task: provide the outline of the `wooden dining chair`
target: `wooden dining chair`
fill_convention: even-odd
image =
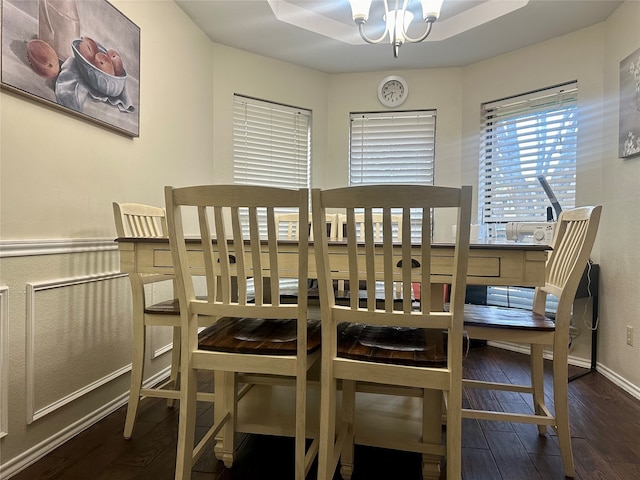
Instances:
[[[177,298],[173,298],[157,303],[147,304],[146,287],[161,282],[173,282],[174,275],[150,274],[129,274],[132,296],[132,365],[129,398],[123,435],[126,439],[131,438],[141,397],[149,397],[168,398],[168,406],[173,406],[175,400],[179,398],[180,342],[180,310]],[[123,203],[113,202],[114,218],[118,237],[159,238],[167,238],[165,210],[160,207],[135,203]],[[146,339],[147,328],[154,326],[172,327],[173,332],[170,374],[168,379],[155,386],[143,387],[146,356]],[[200,400],[213,401],[213,394],[200,393]]]
[[[276,215],[275,219],[277,228],[281,233],[280,237],[286,239],[299,240],[300,224],[300,218],[298,213],[281,213]],[[327,231],[326,233],[329,238],[333,240],[337,239],[337,215],[328,213],[325,218],[325,223]],[[308,227],[310,240],[313,240],[313,231],[310,216]]]
[[[381,213],[372,213],[373,239],[377,242],[381,241],[383,232],[383,217]],[[394,240],[400,242],[402,239],[402,215],[391,214],[391,226],[394,236]],[[360,241],[365,241],[364,214],[360,213],[354,213],[356,232]],[[346,214],[337,214],[337,240],[343,241],[346,234]],[[350,297],[351,293],[348,287],[350,283],[340,280],[337,285],[337,290],[336,294],[337,298],[341,298]],[[401,300],[402,286],[399,282],[395,284],[397,294],[395,301]],[[366,299],[366,294],[362,288],[358,288],[358,293],[361,300]],[[378,300],[381,301],[381,295],[378,295]]]
[[[547,260],[545,285],[535,289],[533,310],[474,305],[465,305],[464,326],[470,338],[475,339],[523,343],[529,345],[531,357],[530,383],[526,385],[505,383],[466,379],[462,381],[465,388],[476,388],[532,394],[533,409],[531,414],[490,411],[483,409],[484,405],[474,405],[463,410],[463,417],[497,421],[536,424],[540,435],[545,435],[549,426],[556,431],[566,477],[573,477],[575,473],[571,445],[568,404],[568,350],[570,342],[569,330],[573,303],[578,286],[588,261],[595,240],[601,213],[601,206],[578,208],[561,212],[557,222],[552,247]],[[550,347],[553,359],[553,399],[555,415],[545,404],[543,372],[543,355],[545,346]],[[555,319],[547,317],[545,311],[547,295],[554,295],[558,301]]]
[[[438,463],[446,455],[447,479],[461,478],[461,394],[463,335],[462,320],[468,258],[471,203],[471,187],[454,188],[412,185],[371,185],[328,190],[312,190],[313,219],[322,218],[327,208],[346,208],[346,236],[349,265],[341,271],[339,262],[325,238],[314,242],[321,303],[322,337],[320,424],[320,443],[318,459],[318,480],[332,479],[339,459],[343,478],[350,478],[354,464],[354,443],[417,452],[423,454],[423,478],[440,478]],[[390,395],[421,395],[422,430],[415,435],[405,432],[367,434],[371,426],[356,421],[364,415],[363,392],[368,389]],[[445,207],[457,209],[458,234],[453,259],[453,275],[443,275],[435,269],[439,260],[431,258],[431,210]],[[347,305],[336,305],[333,283],[336,279],[348,279],[352,285],[364,280],[369,293],[364,306],[354,296]],[[394,246],[391,224],[393,209],[402,209],[402,243]],[[420,215],[422,248],[412,246],[410,213],[415,222]],[[442,286],[435,283],[453,284],[451,308],[447,313],[442,310]],[[382,237],[380,243],[374,240],[373,210],[382,209]],[[395,420],[380,416],[373,419],[372,424],[402,424],[403,411],[389,412]],[[364,242],[360,242],[356,232],[356,218],[354,210],[364,209]],[[421,283],[423,292],[422,301],[415,306],[410,299],[411,282]],[[441,407],[443,393],[447,412],[446,446],[442,446]],[[378,281],[383,283],[384,303],[376,302],[372,293]],[[394,302],[394,281],[403,284],[403,302]],[[342,382],[341,407],[338,408],[337,382]]]
[[[383,232],[383,215],[380,213],[372,213],[373,236],[375,241],[381,241]],[[391,226],[395,234],[396,241],[402,241],[402,215],[394,214],[391,217]],[[365,231],[364,227],[365,221],[364,214],[360,213],[355,213],[355,219],[356,231],[360,241],[365,241]],[[346,233],[346,227],[347,221],[346,214],[337,214],[337,240],[343,240]]]
[[[139,402],[142,396],[155,396],[168,399],[168,403],[171,407],[175,399],[179,398],[179,391],[177,383],[179,372],[179,329],[180,323],[178,302],[165,302],[146,306],[145,285],[173,280],[173,276],[163,275],[145,275],[133,274],[129,276],[132,294],[132,327],[133,347],[131,381],[124,431],[124,438],[131,438],[135,423]],[[134,203],[123,203],[113,202],[114,218],[118,237],[167,237],[165,213],[164,208]],[[172,349],[171,373],[169,379],[158,386],[151,388],[143,388],[144,374],[144,366],[146,358],[146,328],[153,325],[168,326],[174,327],[173,338],[173,345],[177,347]]]
[[[235,428],[238,421],[239,400],[253,384],[238,389],[238,375],[287,377],[290,381],[285,384],[295,392],[295,404],[290,413],[295,416],[295,432],[281,432],[295,437],[295,479],[303,480],[317,452],[317,438],[306,446],[308,432],[306,414],[307,371],[320,357],[320,321],[307,321],[307,295],[300,295],[296,303],[281,303],[279,292],[281,278],[294,278],[306,285],[308,274],[308,229],[300,229],[297,250],[283,258],[278,239],[274,212],[281,208],[297,209],[302,224],[308,224],[308,191],[244,185],[210,185],[179,188],[166,187],[165,192],[169,235],[181,308],[182,328],[182,381],[176,471],[176,479],[190,479],[191,469],[210,441],[217,439],[214,451],[228,468],[233,465]],[[216,397],[213,426],[194,448],[197,371],[214,371]],[[196,256],[184,234],[183,217],[188,226],[197,225],[199,233],[196,243],[203,248],[203,256]],[[205,276],[206,299],[197,299],[192,276],[195,272]],[[203,331],[198,340],[197,327],[201,317],[216,322]],[[265,283],[271,291],[268,296],[264,290]]]
[[[301,228],[299,213],[282,213],[275,216],[276,227],[278,232],[279,238],[290,240],[298,240]],[[281,287],[280,292],[282,301],[296,300],[299,294],[298,281],[287,280]],[[330,240],[337,240],[337,215],[327,213],[325,219],[326,229],[326,233]],[[309,301],[317,304],[319,297],[317,283],[317,279],[310,278],[308,281],[307,296]],[[310,240],[313,240],[313,229],[311,223],[311,218],[309,214],[309,221],[307,228]]]

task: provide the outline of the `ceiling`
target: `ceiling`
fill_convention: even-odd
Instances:
[[[176,0],[177,4],[214,42],[328,73],[341,73],[420,68],[461,67],[587,27],[603,21],[623,2],[612,0],[445,0],[440,17],[433,26],[432,33],[424,42],[416,44],[405,43],[400,49],[399,57],[394,59],[391,45],[387,42],[375,45],[368,44],[361,40],[351,18],[351,11],[348,0]],[[374,0],[367,28],[370,37],[379,36],[380,31],[375,28],[382,21],[382,0]],[[416,25],[408,32],[415,37],[419,36],[425,25]]]

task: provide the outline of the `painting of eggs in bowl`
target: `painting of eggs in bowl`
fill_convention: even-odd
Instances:
[[[0,86],[28,98],[57,108],[81,119],[130,137],[138,137],[140,130],[140,28],[107,0],[2,0],[0,11],[1,23]]]
[[[104,95],[111,97],[116,97],[122,94],[126,83],[127,75],[122,62],[122,59],[119,54],[115,49],[107,49],[88,36],[72,41],[72,48],[80,74],[89,87]]]

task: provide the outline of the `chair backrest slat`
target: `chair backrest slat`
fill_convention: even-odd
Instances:
[[[277,188],[242,185],[206,185],[208,186],[178,188],[166,187],[167,213],[170,239],[172,243],[173,260],[180,282],[186,284],[178,290],[184,292],[186,305],[197,304],[198,310],[215,316],[218,311],[225,316],[233,316],[231,312],[238,309],[237,317],[272,318],[296,318],[297,312],[285,313],[301,304],[306,312],[306,297],[300,297],[298,304],[281,305],[278,291],[280,278],[294,278],[306,284],[308,257],[308,235],[302,230],[297,255],[292,255],[286,263],[279,260],[279,246],[274,212],[279,208],[298,209],[304,210],[301,221],[308,222],[308,191],[289,190]],[[188,210],[196,210],[198,219],[199,243],[203,245],[203,253],[198,261],[196,249],[190,247],[192,240],[185,237],[182,225]],[[193,275],[205,276],[207,301],[196,299]],[[268,282],[271,292],[271,296],[266,296],[264,282]],[[275,311],[274,306],[283,307]]]
[[[388,210],[383,212],[376,208],[376,212],[371,212],[371,228],[373,229],[374,241],[381,242],[385,232],[393,232],[393,227],[395,227],[396,233],[395,241],[401,241],[403,235],[410,235],[410,221],[408,224],[408,229],[406,234],[403,228],[403,217],[410,218],[403,214],[395,214]],[[365,241],[365,213],[359,212],[355,214],[355,221],[356,229],[360,241]],[[345,233],[345,226],[347,223],[347,218],[345,214],[337,214],[337,240],[343,240]]]
[[[298,213],[281,213],[275,215],[276,228],[280,231],[283,226],[285,230],[282,238],[294,240],[298,239],[301,226],[300,219]],[[325,221],[328,237],[332,240],[337,239],[337,215],[333,214],[327,213],[325,217]],[[313,240],[313,229],[311,223],[311,218],[309,215],[309,235],[310,240]]]
[[[156,237],[166,237],[167,235],[165,212],[164,208],[141,204],[133,203],[123,203],[113,202],[114,217],[115,221],[117,235],[120,237],[141,237],[145,238]]]
[[[347,309],[352,312],[354,322],[414,326],[423,322],[426,328],[431,314],[442,321],[442,311],[432,312],[430,303],[432,282],[457,284],[458,309],[463,304],[468,258],[468,246],[471,200],[469,186],[461,189],[429,186],[401,185],[386,186],[380,185],[328,190],[312,190],[312,204],[314,219],[322,218],[326,209],[342,209],[346,212],[341,219],[345,229],[348,254],[348,272],[339,272],[335,263],[327,266],[324,262],[330,262],[329,245],[325,238],[322,242],[315,241],[316,249],[320,242],[326,251],[318,256],[318,275],[322,274],[330,278],[319,279],[321,288],[327,296],[328,303],[321,302],[321,308]],[[462,229],[453,260],[454,273],[451,278],[433,277],[431,267],[432,257],[430,224],[434,207],[458,207],[459,214],[458,219]],[[362,281],[366,281],[367,299],[366,307],[361,308],[358,294],[350,294],[348,307],[335,305],[335,293],[330,286],[334,280],[347,278],[353,286]],[[411,226],[412,219],[422,218],[422,248],[411,244]],[[403,211],[400,218],[402,237],[400,248],[397,240],[392,239],[390,224],[396,211]],[[411,283],[421,283],[421,301],[416,307],[411,298]],[[403,295],[401,307],[394,296],[393,282],[403,282]],[[375,223],[379,218],[382,224],[382,237],[376,237]],[[374,294],[377,282],[384,283],[384,291]],[[456,313],[461,328],[461,310]],[[338,315],[342,319],[350,317],[343,312]],[[356,230],[364,233],[364,243]],[[382,292],[384,307],[379,306]],[[323,260],[325,253],[328,260]]]

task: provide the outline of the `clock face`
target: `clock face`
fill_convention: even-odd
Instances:
[[[394,107],[402,104],[406,99],[408,92],[408,88],[406,82],[401,77],[392,76],[384,79],[381,83],[378,89],[378,98],[383,105],[390,107]]]

